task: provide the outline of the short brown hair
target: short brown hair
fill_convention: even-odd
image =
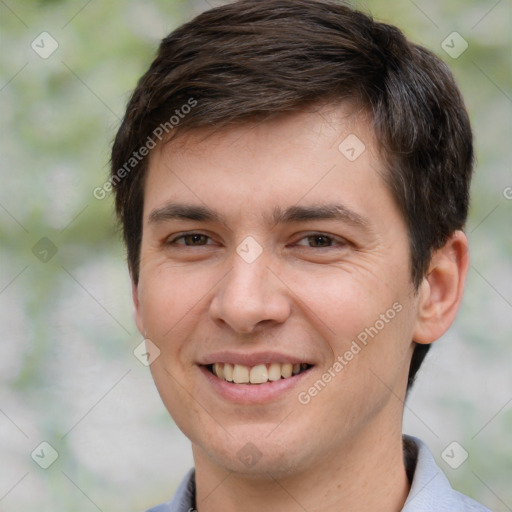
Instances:
[[[466,109],[454,79],[447,66],[430,51],[409,41],[396,27],[375,21],[369,16],[338,2],[327,0],[242,0],[206,11],[162,40],[157,56],[135,89],[112,149],[111,181],[115,192],[116,210],[122,224],[132,279],[138,281],[142,225],[144,181],[148,159],[139,155],[156,137],[164,142],[179,134],[199,128],[210,127],[216,129],[257,119],[262,120],[291,112],[299,112],[315,104],[353,102],[370,114],[379,148],[388,169],[385,179],[404,218],[409,232],[412,282],[418,287],[427,271],[432,252],[444,245],[451,233],[464,227],[467,215],[473,160],[472,133]],[[430,345],[416,345],[409,375],[410,385]]]

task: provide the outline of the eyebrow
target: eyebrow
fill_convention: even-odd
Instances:
[[[302,222],[316,220],[336,220],[344,222],[358,228],[369,229],[370,225],[369,221],[364,217],[341,204],[327,204],[325,205],[297,206],[290,207],[283,210],[278,207],[274,209],[272,219],[275,224],[284,223]]]
[[[221,222],[221,216],[214,210],[204,206],[169,203],[161,207],[155,209],[149,214],[148,221],[149,224],[157,224],[176,219],[199,221]]]
[[[358,228],[369,230],[370,224],[368,220],[364,217],[345,206],[341,204],[328,204],[324,205],[294,206],[283,209],[277,206],[272,213],[271,220],[272,224],[285,224],[318,220],[336,220],[341,221]],[[224,223],[224,217],[214,210],[205,206],[199,205],[169,203],[161,207],[155,209],[149,214],[148,221],[149,224],[157,224],[176,219],[209,222],[220,222]]]

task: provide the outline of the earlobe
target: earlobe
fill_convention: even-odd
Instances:
[[[465,234],[461,231],[456,231],[450,237],[444,246],[433,254],[428,271],[420,287],[418,297],[417,316],[413,339],[416,343],[428,344],[433,342],[443,335],[453,322],[462,299],[465,281],[469,264],[468,243]]]

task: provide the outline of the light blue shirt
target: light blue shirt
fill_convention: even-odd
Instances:
[[[468,497],[452,489],[446,477],[438,466],[426,445],[418,439],[410,436],[404,436],[404,443],[407,447],[406,454],[406,465],[412,475],[410,492],[401,512],[490,512],[487,508]],[[169,502],[150,509],[146,512],[195,512],[195,474],[192,468],[181,483],[173,499]]]

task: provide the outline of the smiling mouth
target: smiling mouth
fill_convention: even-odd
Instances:
[[[259,364],[251,367],[239,364],[215,363],[205,366],[209,371],[222,380],[236,384],[263,384],[269,382],[273,382],[293,377],[310,369],[312,365],[305,363],[294,364],[288,363],[283,363]]]

